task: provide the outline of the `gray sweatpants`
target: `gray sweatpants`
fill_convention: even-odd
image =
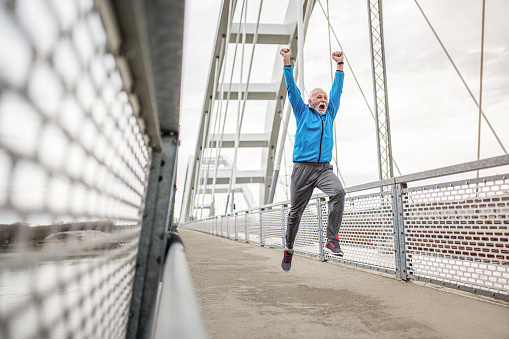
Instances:
[[[299,163],[297,162],[293,164],[293,169],[291,177],[291,205],[288,218],[286,237],[286,247],[292,249],[299,227],[300,220],[312,194],[314,188],[317,187],[329,197],[328,208],[327,239],[334,239],[338,234],[342,219],[344,208],[344,202],[345,192],[339,179],[333,172],[333,167],[328,163]]]

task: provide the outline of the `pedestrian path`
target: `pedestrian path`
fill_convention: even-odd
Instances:
[[[283,272],[280,265],[282,256],[281,251],[227,239],[195,231],[182,229],[179,233],[184,243],[195,288],[209,336],[213,339],[226,338],[409,338],[509,338],[509,303],[490,299],[418,282],[403,282],[387,275],[330,262],[321,262],[316,259],[295,254],[290,272]]]

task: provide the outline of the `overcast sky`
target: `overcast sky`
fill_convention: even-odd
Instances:
[[[413,0],[384,0],[383,5],[389,109],[394,157],[403,175],[477,159],[477,135],[479,111]],[[181,145],[179,153],[178,186],[176,213],[180,213],[180,204],[188,159],[194,152],[202,108],[221,1],[186,0],[181,107]],[[345,84],[337,121],[339,168],[347,186],[378,180],[375,123],[349,69],[345,68]],[[475,97],[479,101],[482,0],[420,0],[419,2]],[[505,18],[509,5],[508,0],[487,0],[486,4],[482,107],[506,148],[509,148],[509,92],[509,21]],[[373,106],[367,5],[365,1],[350,0],[338,1],[329,1],[331,23],[371,108]],[[330,90],[329,46],[326,20],[317,1],[310,21],[305,48],[305,86],[307,90],[318,87]],[[261,48],[255,53],[256,71],[250,82],[263,82],[264,76],[270,79],[275,59],[279,57],[275,47]],[[483,120],[481,132],[481,158],[503,155],[503,151]],[[261,20],[283,20],[288,1],[265,1]],[[258,0],[250,0],[248,22],[255,22]],[[246,113],[243,131],[250,128],[250,114]],[[285,169],[291,172],[291,146]],[[254,165],[239,158],[239,168]],[[295,133],[295,125],[293,117],[289,129],[290,136]],[[332,36],[332,51],[341,49]],[[265,70],[260,63],[268,65]],[[320,0],[325,7],[326,1]]]

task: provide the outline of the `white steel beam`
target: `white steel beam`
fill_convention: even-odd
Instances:
[[[290,33],[295,26],[294,24],[260,24],[258,30],[257,44],[289,44],[291,36],[291,33]],[[246,26],[246,43],[251,44],[253,43],[255,33],[256,29],[256,24],[248,23]],[[239,33],[239,26],[241,27],[244,25],[239,25],[239,23],[233,23],[232,26],[232,32],[230,35],[230,42],[232,43],[236,42],[237,32],[242,35],[245,31],[241,28]]]
[[[275,100],[277,97],[278,90],[277,92],[278,83],[250,83],[249,86],[247,96],[247,100]],[[238,84],[240,83],[225,83],[224,86],[230,88],[230,92],[229,96],[230,100],[238,100],[239,96],[239,92],[241,93],[245,93],[247,88],[246,83]],[[226,101],[228,93],[224,92],[222,93],[218,91],[215,96],[222,99]]]
[[[255,183],[265,183],[265,175],[264,170],[253,170],[251,171],[237,171],[236,182],[240,184]],[[216,184],[217,185],[229,184],[231,175],[231,169],[222,169],[217,171]],[[212,184],[214,178],[209,178],[207,184]],[[200,178],[200,185],[204,184],[204,178]]]
[[[264,148],[268,147],[270,133],[242,133],[240,136],[240,140],[239,147],[244,148],[248,147],[257,148]],[[223,134],[223,141],[222,148],[231,148],[235,147],[235,134]],[[216,133],[209,138],[215,140],[210,142],[210,147],[214,148],[218,146],[218,142],[216,141],[219,136]]]

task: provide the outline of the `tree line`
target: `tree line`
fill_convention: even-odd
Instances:
[[[18,243],[27,243],[35,246],[43,243],[48,236],[53,233],[75,231],[96,230],[108,233],[113,233],[114,230],[119,227],[111,220],[106,220],[104,221],[96,221],[67,223],[61,223],[50,225],[32,226],[26,223],[0,224],[0,247],[6,247]]]

